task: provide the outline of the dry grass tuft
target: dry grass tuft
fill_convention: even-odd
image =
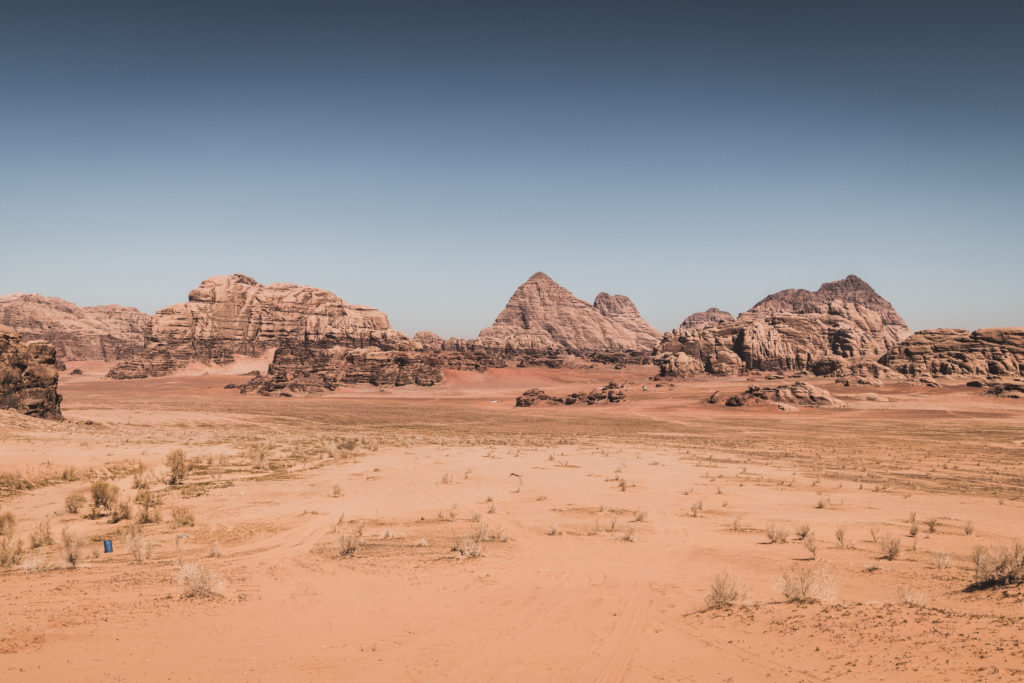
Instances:
[[[68,495],[65,499],[64,505],[65,507],[65,511],[72,514],[78,513],[82,506],[85,504],[86,500],[85,496],[80,492],[76,492]]]
[[[765,533],[770,543],[777,544],[787,543],[790,532],[788,528],[782,525],[770,524],[765,528]]]
[[[927,598],[924,593],[905,585],[899,585],[897,588],[897,604],[915,607],[923,607],[927,605]]]
[[[175,526],[195,526],[195,520],[193,512],[188,508],[183,506],[179,506],[172,509],[172,516]]]
[[[734,577],[728,572],[724,572],[713,577],[709,594],[705,598],[705,609],[709,610],[718,609],[725,609],[743,601],[746,596],[746,588]]]
[[[36,548],[53,545],[54,540],[49,519],[39,523],[35,529],[30,533],[30,543],[32,548]]]
[[[887,560],[893,560],[898,559],[902,551],[901,542],[899,538],[887,534],[880,539],[880,543],[882,551],[882,557]]]
[[[792,567],[780,580],[779,589],[788,602],[811,603],[830,599],[833,594],[833,585],[832,578],[825,569],[812,569],[808,567]]]
[[[65,526],[62,530],[60,549],[62,558],[67,561],[72,569],[76,568],[80,560],[84,545],[84,540]]]
[[[200,560],[193,562],[184,563],[180,570],[180,577],[184,586],[182,598],[211,598],[219,595],[222,589],[222,585],[217,575]]]

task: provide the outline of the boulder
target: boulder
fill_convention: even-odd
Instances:
[[[60,406],[62,398],[57,392],[58,374],[55,348],[50,343],[39,341],[24,341],[14,329],[0,325],[0,409],[11,409],[29,416],[52,419],[62,419]]]
[[[729,397],[725,402],[725,406],[736,407],[763,404],[774,404],[790,406],[835,407],[845,407],[846,403],[835,398],[826,390],[804,382],[798,381],[791,384],[772,387],[749,386],[745,392]]]

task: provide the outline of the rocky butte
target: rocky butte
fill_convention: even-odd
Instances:
[[[55,348],[58,361],[117,361],[133,357],[141,351],[150,316],[134,308],[115,305],[80,307],[66,300],[34,294],[16,293],[0,297],[0,324],[13,328],[26,340],[40,340],[48,342]]]
[[[61,397],[57,392],[58,373],[55,348],[48,343],[40,341],[24,341],[14,329],[0,325],[0,409],[11,409],[32,416],[59,420],[62,416],[60,408]]]
[[[294,346],[363,348],[372,347],[381,350],[413,350],[416,345],[404,335],[392,329],[385,314],[376,309],[348,303],[329,291],[286,283],[263,285],[244,275],[210,277],[189,293],[188,301],[160,310],[153,316],[146,333],[144,346],[138,357],[115,366],[108,375],[114,379],[123,379],[165,375],[185,368],[191,364],[226,365],[243,358],[260,357],[285,345]]]
[[[898,372],[911,377],[980,377],[999,378],[1024,376],[1024,327],[986,328],[970,332],[960,329],[933,329],[915,333],[879,359],[880,363]]]
[[[873,361],[895,347],[912,333],[891,304],[854,274],[842,280],[823,284],[818,290],[788,289],[766,297],[733,321],[728,313],[714,309],[690,317],[677,329],[665,334],[657,348],[655,358],[663,376],[686,377],[702,373],[731,375],[754,371],[780,372],[785,371],[810,372],[821,375],[885,374],[889,371]]]

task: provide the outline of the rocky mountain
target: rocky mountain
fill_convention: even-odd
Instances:
[[[895,347],[912,333],[895,309],[860,278],[852,274],[843,280],[824,284],[816,291],[790,289],[768,296],[733,321],[723,311],[716,322],[707,312],[664,335],[656,351],[656,360],[664,376],[686,377],[704,372],[725,375],[754,371],[809,371],[839,376],[870,371],[877,364],[865,365],[862,361],[873,360]]]
[[[11,409],[32,416],[59,420],[62,416],[60,408],[61,397],[57,392],[58,373],[55,348],[48,343],[40,341],[23,341],[20,335],[10,327],[0,326],[0,409]]]
[[[392,329],[385,314],[376,309],[347,303],[330,291],[286,283],[263,285],[244,275],[210,277],[189,293],[188,301],[160,310],[152,317],[141,353],[135,358],[120,364],[110,371],[109,376],[118,379],[165,375],[193,364],[228,364],[241,357],[259,357],[285,344],[309,344],[322,347],[339,346],[350,348],[372,347],[383,350],[412,350],[418,346],[407,337]]]
[[[472,346],[499,351],[512,356],[550,358],[565,354],[596,360],[641,360],[655,347],[659,337],[657,331],[644,320],[627,296],[600,294],[593,305],[575,297],[570,291],[559,285],[544,273],[536,273],[517,289],[492,325],[482,330]]]
[[[681,323],[680,328],[685,329],[701,329],[723,323],[732,322],[736,319],[729,312],[713,307],[704,311],[691,314]]]
[[[906,376],[927,378],[944,376],[965,377],[1024,377],[1024,327],[978,329],[971,332],[960,329],[933,329],[915,333],[879,359],[879,363]]]
[[[43,340],[53,345],[59,361],[77,361],[90,360],[117,361],[135,356],[143,348],[144,336],[150,316],[134,308],[115,305],[83,307],[62,299],[34,294],[16,293],[0,297],[0,324],[13,328],[26,340]]]

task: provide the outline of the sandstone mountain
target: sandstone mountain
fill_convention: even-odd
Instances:
[[[694,313],[689,316],[681,323],[680,328],[685,329],[701,329],[721,323],[734,322],[735,318],[728,312],[717,308],[712,307],[705,311]]]
[[[385,314],[376,309],[347,303],[330,291],[285,283],[263,285],[244,275],[210,277],[189,293],[188,301],[158,311],[153,317],[146,334],[144,347],[138,357],[116,366],[108,374],[118,379],[165,375],[194,363],[211,364],[228,364],[240,357],[259,357],[287,343],[353,348],[372,347],[384,350],[411,350],[417,346],[407,337],[392,329]]]
[[[57,392],[58,373],[55,348],[48,343],[40,341],[23,341],[20,335],[12,328],[0,326],[0,409],[13,409],[31,416],[55,419],[62,418],[60,407],[61,397]]]
[[[17,293],[0,297],[0,324],[13,328],[26,340],[42,340],[54,345],[59,362],[91,360],[116,361],[133,357],[142,349],[145,332],[150,316],[136,309],[117,305],[81,307],[62,299],[34,294]]]
[[[725,375],[754,371],[812,371],[840,376],[871,371],[877,364],[864,365],[894,348],[910,334],[910,330],[892,306],[859,277],[851,275],[842,280],[824,284],[816,291],[790,289],[768,296],[733,321],[722,314],[717,322],[706,312],[664,335],[656,351],[656,359],[664,376],[690,376],[704,372]]]
[[[925,378],[943,376],[1024,377],[1024,327],[980,329],[973,332],[959,329],[936,329],[917,332],[880,358],[880,363],[904,375]]]
[[[644,320],[627,296],[600,294],[593,305],[576,297],[543,273],[536,273],[517,289],[493,324],[480,332],[474,345],[508,354],[549,357],[565,354],[597,360],[644,359],[657,343],[659,336],[656,330]]]
[[[780,385],[772,387],[749,386],[745,392],[731,396],[723,402],[726,406],[735,407],[762,404],[774,404],[784,409],[789,406],[836,407],[846,407],[845,403],[832,396],[828,391],[804,382],[797,381],[789,385]],[[717,393],[708,401],[712,403],[719,403]]]

